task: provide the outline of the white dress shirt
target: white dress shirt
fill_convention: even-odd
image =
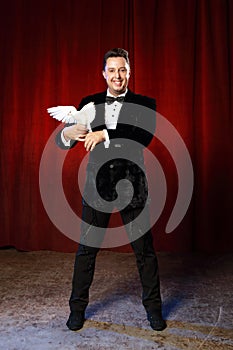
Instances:
[[[122,106],[122,103],[116,101],[111,104],[109,104],[105,103],[105,124],[108,130],[109,129],[116,129],[120,111]],[[105,143],[104,141],[105,148],[108,148],[110,143],[109,137],[106,129],[104,129],[105,137]],[[114,97],[114,98],[117,97],[113,95],[109,92],[109,88],[107,91],[107,96]],[[126,91],[122,94],[118,95],[118,97],[123,97],[126,95],[127,91],[127,88]]]

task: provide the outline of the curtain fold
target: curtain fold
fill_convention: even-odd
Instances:
[[[59,105],[77,105],[82,97],[105,89],[105,83],[102,77],[102,57],[107,50],[113,47],[123,47],[129,51],[131,61],[132,75],[129,87],[136,92],[156,98],[158,111],[174,126],[184,141],[190,154],[194,171],[194,191],[190,206],[182,222],[172,233],[166,234],[165,228],[178,192],[177,175],[174,163],[164,145],[155,137],[149,148],[162,165],[167,180],[167,197],[165,207],[153,230],[156,249],[168,251],[193,251],[223,252],[232,250],[233,238],[231,233],[232,211],[233,148],[232,143],[232,94],[233,30],[232,19],[233,5],[231,0],[150,0],[144,2],[136,0],[125,0],[113,1],[99,0],[90,4],[84,0],[76,1],[49,0],[36,3],[26,0],[9,0],[2,5],[0,28],[1,79],[0,94],[0,124],[1,160],[0,166],[1,188],[1,222],[0,247],[13,246],[20,250],[30,250],[47,249],[67,252],[76,250],[76,243],[65,236],[51,222],[42,203],[39,186],[39,169],[42,154],[48,139],[59,123],[47,115],[47,107]],[[78,167],[86,152],[80,148],[75,148],[68,153],[63,170],[64,189],[72,209],[80,215],[81,196],[78,190],[77,177]],[[53,165],[59,162],[59,152],[54,151]],[[116,248],[120,251],[130,251],[129,246]],[[48,163],[48,173],[52,164]]]

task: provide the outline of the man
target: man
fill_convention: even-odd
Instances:
[[[91,131],[81,124],[68,125],[57,135],[56,142],[62,149],[68,149],[75,146],[79,140],[86,150],[90,151],[85,188],[83,195],[83,204],[81,232],[81,239],[75,260],[71,295],[69,303],[71,312],[67,324],[68,329],[75,331],[82,328],[85,320],[85,310],[89,301],[89,289],[93,280],[96,256],[100,248],[104,233],[109,221],[114,206],[118,207],[135,255],[143,291],[142,299],[151,327],[155,330],[160,331],[166,328],[166,324],[162,317],[162,304],[161,300],[157,258],[153,246],[152,234],[150,228],[143,232],[143,220],[149,223],[148,198],[147,183],[144,168],[143,148],[148,146],[153,137],[155,126],[155,99],[133,93],[127,88],[130,76],[130,65],[127,50],[116,48],[107,52],[104,57],[103,68],[103,76],[107,84],[107,91],[83,98],[79,106],[79,110],[90,102],[94,102],[96,111],[95,118],[91,124]],[[117,187],[117,183],[122,179],[126,181],[120,191]],[[142,224],[135,224],[135,220],[143,212]]]

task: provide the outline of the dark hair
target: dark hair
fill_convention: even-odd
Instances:
[[[103,61],[103,71],[105,68],[107,59],[110,57],[121,57],[125,58],[126,62],[130,65],[129,60],[128,53],[129,52],[124,49],[120,48],[114,48],[105,53]]]

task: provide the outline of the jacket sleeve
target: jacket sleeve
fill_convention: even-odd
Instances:
[[[65,124],[64,128],[61,130],[59,132],[56,136],[55,139],[56,145],[60,148],[64,150],[67,150],[73,148],[78,142],[79,141],[71,140],[70,141],[70,146],[66,146],[63,142],[61,138],[61,134],[65,127],[68,126],[75,125],[73,124]]]

